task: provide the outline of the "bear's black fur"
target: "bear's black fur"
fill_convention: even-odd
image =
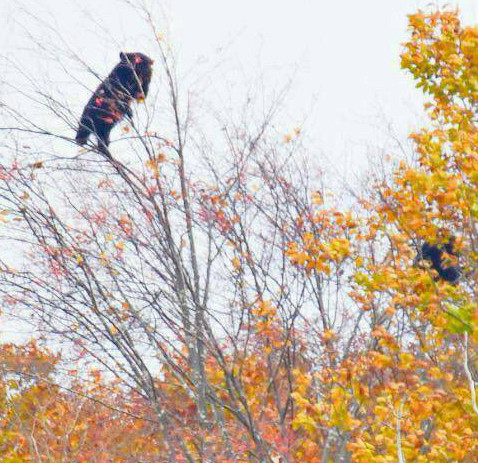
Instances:
[[[423,259],[430,261],[432,269],[436,270],[440,278],[451,283],[455,283],[461,278],[461,269],[456,265],[452,265],[444,266],[444,254],[448,254],[450,256],[458,257],[458,253],[454,249],[455,239],[453,236],[443,245],[432,245],[426,242],[422,246],[421,251],[417,257],[417,262]]]
[[[132,118],[131,103],[133,99],[141,100],[147,97],[152,73],[153,60],[141,53],[126,53],[120,52],[120,61],[109,75],[99,86],[93,94],[83,111],[76,137],[76,142],[81,145],[85,144],[92,133],[96,135],[98,142],[98,150],[111,158],[108,148],[110,133],[113,127],[125,116]]]

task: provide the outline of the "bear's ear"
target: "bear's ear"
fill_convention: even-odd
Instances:
[[[120,56],[119,54],[121,61],[127,61],[127,57],[125,53],[124,52],[120,52]]]

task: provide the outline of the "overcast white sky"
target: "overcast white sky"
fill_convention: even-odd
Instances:
[[[274,76],[295,75],[295,88],[288,106],[292,125],[316,102],[309,123],[309,134],[317,143],[318,154],[325,153],[329,159],[337,159],[345,167],[354,167],[354,160],[362,159],[369,145],[381,145],[384,141],[373,124],[385,127],[382,117],[393,124],[399,136],[403,138],[420,119],[421,96],[409,78],[399,67],[400,48],[407,36],[407,15],[438,2],[414,0],[176,0],[145,0],[158,12],[162,11],[169,18],[163,26],[171,31],[171,41],[178,47],[180,61],[186,69],[192,67],[197,60],[211,57],[228,43],[227,57],[241,64],[245,74],[253,73],[259,62],[274,85]],[[21,27],[35,34],[40,30],[34,24],[36,18],[54,26],[74,50],[104,76],[117,62],[119,49],[148,52],[153,49],[151,39],[143,23],[132,16],[129,9],[116,0],[0,0],[0,54],[11,56],[18,50],[30,46]],[[478,16],[478,0],[460,0],[446,4],[459,5],[465,23],[475,23]],[[81,108],[86,98],[81,94],[72,104]],[[58,80],[68,86],[68,79],[55,74]],[[25,11],[31,12],[33,16],[29,18]]]

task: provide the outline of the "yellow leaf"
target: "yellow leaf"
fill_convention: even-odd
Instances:
[[[318,191],[314,191],[311,195],[313,204],[318,205],[322,205],[323,203],[323,199],[321,193]]]
[[[232,259],[232,264],[235,270],[240,270],[241,266],[241,265],[240,261],[238,257],[236,257]]]

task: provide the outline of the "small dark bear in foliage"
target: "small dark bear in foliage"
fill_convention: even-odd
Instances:
[[[451,283],[455,283],[461,278],[461,269],[456,265],[444,265],[448,255],[449,256],[458,257],[458,253],[454,249],[455,241],[455,237],[451,236],[445,244],[441,245],[438,244],[432,245],[426,242],[423,244],[421,250],[418,255],[416,261],[427,260],[431,263],[431,267],[437,272],[440,278]]]
[[[83,111],[76,137],[76,142],[81,145],[85,145],[91,133],[96,135],[98,142],[98,150],[111,158],[108,148],[110,141],[110,133],[113,128],[125,115],[131,120],[132,116],[131,103],[133,99],[141,100],[147,97],[151,78],[153,60],[141,53],[126,53],[120,52],[120,61],[109,75],[98,87],[88,102]]]

